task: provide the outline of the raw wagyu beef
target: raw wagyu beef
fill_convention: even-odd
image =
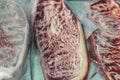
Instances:
[[[16,5],[15,2],[8,0],[0,0],[0,80],[18,80],[19,77],[21,72],[22,72],[22,67],[24,60],[27,48],[28,30],[28,26],[26,18],[23,12],[19,7],[19,6]]]
[[[91,55],[95,55],[94,58],[101,64],[101,68],[102,68],[107,80],[120,80],[120,7],[118,3],[116,2],[118,1],[112,0],[100,0],[95,2],[90,5],[92,12],[93,13],[89,14],[89,18],[98,26],[98,29],[91,35],[90,39],[92,48],[90,49],[92,50],[94,54]]]
[[[47,80],[84,80],[85,76],[87,72],[88,66],[88,60],[85,46],[84,37],[82,30],[82,28],[79,22],[76,18],[68,8],[64,2],[64,0],[39,0],[37,6],[36,18],[35,23],[36,35],[37,45],[40,53],[41,59],[41,63],[44,76],[44,79]]]

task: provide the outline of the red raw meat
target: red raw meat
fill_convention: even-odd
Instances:
[[[37,43],[39,51],[41,54],[41,63],[44,74],[45,80],[71,80],[78,76],[80,77],[76,80],[82,79],[85,77],[87,69],[87,56],[86,51],[84,54],[81,50],[79,53],[80,47],[81,46],[85,45],[84,42],[80,41],[81,40],[82,40],[84,36],[83,37],[82,31],[80,35],[80,33],[79,26],[80,28],[78,21],[68,8],[66,6],[62,0],[57,1],[53,0],[43,0],[38,3],[37,9],[36,22],[35,20],[36,30],[36,35]],[[84,47],[83,52],[85,48],[86,47]],[[81,45],[82,44],[84,45]],[[83,56],[84,55],[86,56]]]
[[[100,0],[92,4],[91,5],[92,12],[93,13],[89,14],[90,21],[91,19],[98,27],[98,29],[91,35],[90,40],[92,48],[91,48],[94,54],[92,54],[96,60],[100,63],[101,67],[102,68],[104,73],[105,73],[108,80],[120,80],[120,8],[118,3],[114,0]]]

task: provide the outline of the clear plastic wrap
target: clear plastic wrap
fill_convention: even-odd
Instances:
[[[35,28],[36,32],[35,34],[36,42],[40,56],[40,61],[44,78],[44,80],[84,80],[87,74],[88,68],[88,58],[85,43],[83,31],[81,24],[68,7],[65,3],[65,1],[63,0],[38,0],[36,15],[35,22]]]
[[[91,59],[92,63],[90,63],[90,67],[88,75],[88,79],[86,80],[119,80],[120,78],[120,73],[119,54],[120,50],[119,46],[120,40],[119,34],[120,28],[119,29],[120,19],[120,7],[119,0],[89,0],[85,1],[79,0],[81,1],[73,1],[69,2],[69,6],[74,12],[82,23],[81,24],[83,25],[84,31],[86,38],[88,50],[90,51]],[[72,5],[72,4],[76,4],[77,5]],[[97,76],[100,75],[102,76]],[[94,69],[96,70],[93,70]]]
[[[98,29],[94,31],[90,37],[90,43],[91,49],[90,49],[92,54],[91,54],[94,60],[96,60],[102,70],[101,72],[104,76],[105,78],[106,76],[106,80],[120,80],[120,8],[119,3],[115,0],[98,0],[97,2],[93,1],[93,3],[91,3],[90,7],[92,11],[91,12],[88,16],[88,17],[92,22],[98,26]]]
[[[21,75],[24,62],[27,52],[27,48],[29,40],[29,29],[27,20],[24,12],[14,1],[10,0],[0,0],[0,80],[17,80],[19,79]]]
[[[119,43],[120,39],[119,34],[119,23],[120,25],[119,14],[120,10],[119,9],[119,3],[114,0],[85,0],[69,0],[66,2],[67,0],[15,0],[18,4],[18,5],[22,7],[25,12],[30,25],[31,30],[30,33],[30,40],[29,51],[24,69],[23,68],[23,74],[20,80],[118,80],[120,79],[119,70],[120,69],[119,64]],[[6,78],[13,77],[17,80],[18,79],[11,74],[6,74],[5,72],[1,72],[0,79],[2,78],[3,74]],[[87,46],[90,51],[91,58],[88,58],[88,56],[86,50],[85,43],[88,43]],[[1,37],[5,35],[1,29],[0,31]],[[21,72],[22,70],[17,70],[12,69],[13,73],[15,71]],[[5,13],[2,11],[0,11],[0,14]],[[18,13],[22,10],[19,10],[15,13]],[[22,11],[20,15],[25,14]],[[73,15],[75,14],[78,18],[78,19]],[[24,24],[28,24],[24,20]],[[79,48],[80,52],[77,50],[79,45]],[[22,19],[25,19],[25,16],[23,16]],[[34,24],[34,17],[35,19],[35,27]],[[17,22],[22,24],[22,21]],[[9,4],[11,4],[10,2],[6,0]],[[2,14],[1,17],[5,17]],[[8,7],[11,11],[12,9]],[[14,12],[15,10],[16,12],[16,6],[15,8]],[[84,37],[84,33],[85,35],[85,40]],[[23,59],[20,60],[23,62]],[[5,1],[5,0],[1,0],[1,1]],[[16,76],[18,76],[19,77],[17,73]],[[80,21],[77,20],[79,19]]]

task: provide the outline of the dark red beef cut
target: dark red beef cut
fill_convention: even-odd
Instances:
[[[65,0],[42,0],[44,1],[39,1],[37,5],[38,5],[37,8],[35,24],[36,34],[37,43],[41,58],[41,62],[42,68],[44,75],[45,80],[83,80],[87,72],[88,65],[87,62],[87,56],[85,46],[84,38],[80,24],[73,14],[72,13],[65,4],[64,1]]]
[[[118,3],[116,2],[118,1],[112,0],[99,0],[99,1],[92,3],[90,6],[92,10],[92,12],[93,13],[89,14],[89,19],[95,23],[98,27],[98,29],[91,35],[90,40],[92,48],[92,50],[94,54],[91,54],[96,56],[94,58],[100,63],[101,67],[102,68],[104,73],[105,73],[106,77],[107,80],[120,80],[120,7]]]

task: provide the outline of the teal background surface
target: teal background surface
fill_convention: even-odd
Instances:
[[[30,40],[29,49],[25,63],[22,74],[20,80],[44,80],[41,67],[40,64],[40,57],[39,53],[35,44],[36,42],[35,43],[35,38],[32,37],[34,36],[30,36]],[[79,0],[74,1],[70,0],[71,1],[67,1],[68,6],[69,6],[74,13],[82,23],[84,26],[85,32],[86,32],[85,34],[89,36],[87,33],[90,32],[94,32],[92,31],[96,30],[96,25],[95,25],[86,18],[86,12],[88,12],[87,6],[84,6],[89,3],[85,1],[77,1]],[[31,19],[34,17],[32,16],[31,15],[32,6],[35,1],[36,0],[15,0],[22,9],[23,7],[23,11],[24,10],[27,17],[29,23],[30,23],[30,27],[33,31],[34,30],[33,27],[30,22],[31,22]],[[94,63],[96,62],[91,62],[89,72],[88,70],[88,75],[87,80],[104,80],[104,79],[100,74],[100,70],[98,65],[97,67]],[[33,39],[34,41],[31,40]],[[31,34],[33,34],[32,32]]]

